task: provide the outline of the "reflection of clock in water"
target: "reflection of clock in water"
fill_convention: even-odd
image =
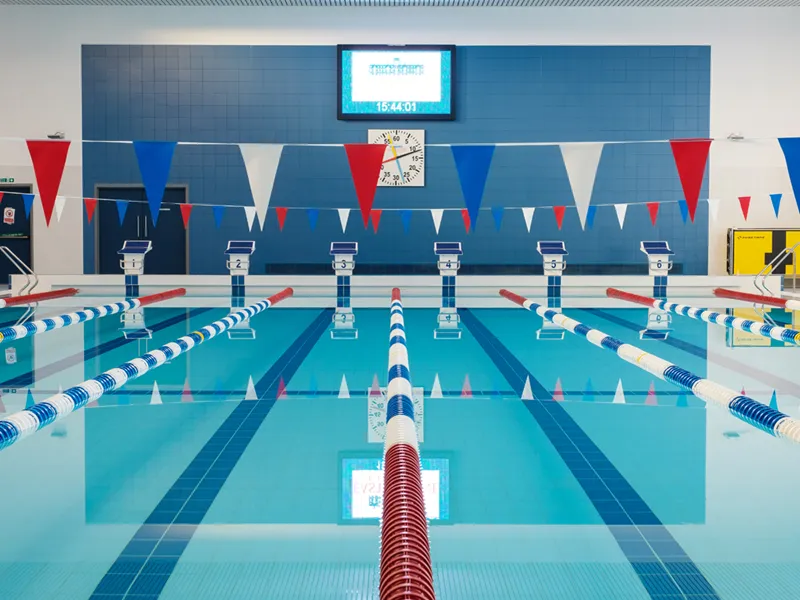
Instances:
[[[398,186],[420,187],[424,186],[425,154],[424,130],[408,130],[395,129],[391,130],[368,130],[368,143],[375,144],[384,144],[386,148],[378,184],[380,186]]]

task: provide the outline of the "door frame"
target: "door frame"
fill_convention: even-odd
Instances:
[[[28,237],[29,247],[30,261],[28,265],[35,274],[34,263],[34,225],[33,221],[35,212],[32,207],[28,220],[30,232]],[[34,188],[33,184],[25,183],[15,183],[4,183],[0,184],[0,187],[7,188],[19,188],[10,193],[18,194],[33,193]]]
[[[94,188],[94,198],[98,199],[98,202],[111,201],[114,199],[101,199],[99,195],[100,188],[144,189],[144,185],[126,183],[122,184],[106,183],[95,183]],[[94,228],[93,240],[95,251],[95,256],[94,267],[95,273],[99,273],[100,251],[100,239],[99,218],[94,219]],[[186,234],[185,239],[185,265],[186,275],[190,275],[190,232],[187,226],[185,230]],[[190,204],[189,199],[189,188],[188,184],[168,184],[164,189],[184,189],[185,204]]]

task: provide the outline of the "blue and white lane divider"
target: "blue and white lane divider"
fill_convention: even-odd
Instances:
[[[141,356],[122,364],[78,385],[64,391],[21,411],[0,419],[0,451],[35,432],[83,407],[90,402],[98,399],[105,393],[119,388],[129,381],[133,380],[209,339],[214,337],[245,319],[248,319],[293,294],[292,288],[287,288],[274,296],[234,312],[226,317]]]
[[[0,328],[0,343],[14,340],[65,327],[90,320],[124,312],[165,300],[185,295],[186,291],[184,288],[176,288],[165,292],[90,308],[79,311],[8,327]]]
[[[414,418],[412,385],[411,384],[403,314],[403,309],[399,290],[395,288],[392,295],[390,319],[390,336],[386,418],[386,426],[385,451],[389,450],[390,446],[396,443],[403,443],[408,444],[418,451],[418,443]]]
[[[507,290],[502,289],[500,295],[575,334],[581,335],[596,346],[614,351],[622,359],[641,368],[659,378],[692,392],[695,396],[706,402],[725,408],[742,421],[773,435],[800,444],[800,421],[744,395],[707,379],[702,378],[684,369],[643,350],[590,327]]]
[[[800,345],[800,331],[772,325],[763,322],[740,318],[710,310],[677,303],[671,303],[664,300],[646,297],[614,288],[607,288],[606,293],[608,297],[615,298],[685,316],[697,320],[758,335],[793,344]]]

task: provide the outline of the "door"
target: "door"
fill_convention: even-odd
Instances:
[[[26,218],[23,199],[21,193],[31,193],[31,185],[0,184],[0,192],[12,192],[3,194],[0,206],[0,246],[5,246],[15,254],[26,264],[33,269],[32,260],[31,229],[30,219]],[[10,275],[19,273],[18,269],[4,256],[0,254],[0,285],[10,284]]]
[[[105,186],[97,188],[99,198],[110,198],[129,201],[124,218],[121,224],[116,203],[103,200],[98,203],[97,227],[98,235],[98,274],[120,274],[121,270],[119,262],[122,257],[117,254],[125,240],[148,239],[152,241],[152,250],[146,255],[144,274],[187,274],[186,234],[178,205],[186,202],[186,187],[168,187],[165,191],[157,225],[153,224],[143,187],[122,187]]]

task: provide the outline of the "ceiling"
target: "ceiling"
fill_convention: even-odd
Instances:
[[[231,6],[314,7],[408,7],[412,6],[429,7],[596,7],[800,7],[800,0],[0,0],[0,5],[84,6]]]

